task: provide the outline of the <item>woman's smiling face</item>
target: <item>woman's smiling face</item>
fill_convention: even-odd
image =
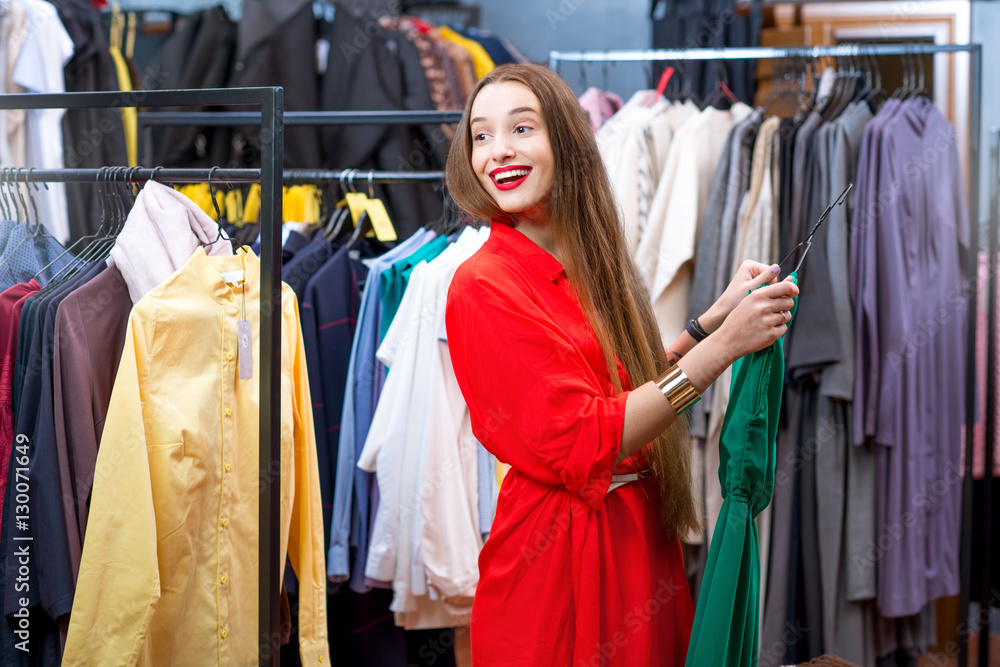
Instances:
[[[544,207],[550,195],[554,181],[554,157],[538,99],[528,87],[516,82],[503,82],[483,87],[471,107],[472,167],[483,186],[501,209],[507,213],[520,214],[529,219],[545,218]]]

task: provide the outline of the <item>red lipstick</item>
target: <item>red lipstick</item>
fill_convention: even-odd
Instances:
[[[490,173],[491,179],[499,191],[510,191],[520,186],[530,174],[533,168],[527,166],[517,165],[510,165],[494,169]],[[512,171],[521,175],[517,179],[503,183],[499,182],[499,180],[507,177]]]

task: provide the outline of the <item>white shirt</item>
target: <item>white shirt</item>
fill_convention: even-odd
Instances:
[[[429,443],[439,444],[440,426],[430,415],[438,414],[440,401],[448,401],[448,396],[439,394],[440,384],[435,383],[435,364],[440,361],[438,334],[444,315],[448,286],[457,267],[483,244],[489,232],[465,229],[456,242],[430,263],[422,262],[415,267],[397,313],[377,354],[378,358],[390,369],[358,465],[363,469],[376,472],[380,499],[372,529],[371,544],[366,565],[366,577],[393,583],[394,596],[390,609],[397,614],[397,623],[408,628],[441,627],[442,608],[449,625],[460,624],[438,599],[436,605],[428,604],[427,580],[423,566],[421,541],[424,519],[421,509],[421,497],[428,492],[422,483],[425,453]],[[457,484],[461,479],[444,479],[443,484]],[[472,542],[477,554],[481,543]]]
[[[661,98],[652,105],[647,104],[654,91],[639,91],[627,102],[625,106],[599,129],[596,135],[598,145],[615,194],[629,250],[634,249],[639,236],[641,202],[644,183],[650,183],[650,174],[639,170],[640,156],[648,139],[645,133],[654,117],[665,112],[670,104]]]
[[[59,18],[55,6],[40,0],[15,0],[28,10],[28,30],[14,69],[13,81],[31,93],[65,93],[64,68],[74,54],[74,45]],[[28,112],[26,120],[25,154],[26,164],[17,166],[46,169],[57,169],[65,167],[62,122],[66,109],[35,109]],[[39,218],[53,236],[64,243],[69,237],[69,227],[65,185],[53,182],[48,189],[35,193]]]

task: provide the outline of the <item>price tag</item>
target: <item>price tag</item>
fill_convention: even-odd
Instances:
[[[369,199],[367,203],[367,210],[373,226],[377,239],[382,242],[388,242],[397,240],[397,235],[382,201],[377,199]]]
[[[364,193],[352,192],[346,194],[346,198],[353,222],[356,226],[362,212],[366,210],[368,199]]]
[[[238,346],[238,359],[239,375],[240,379],[253,379],[252,337],[251,328],[249,320],[243,319],[237,320]]]

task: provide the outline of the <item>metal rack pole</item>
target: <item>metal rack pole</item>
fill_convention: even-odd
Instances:
[[[262,133],[261,206],[261,222],[263,238],[273,241],[262,246],[263,263],[261,301],[261,367],[260,404],[269,408],[260,412],[260,499],[259,532],[260,568],[258,585],[259,603],[258,654],[259,664],[264,667],[280,667],[280,632],[277,600],[280,572],[278,534],[280,475],[271,473],[280,469],[280,320],[273,316],[275,303],[271,287],[280,286],[280,267],[276,262],[281,253],[272,245],[280,236],[275,221],[280,220],[282,190],[277,178],[283,162],[283,90],[279,88],[231,88],[219,89],[112,92],[80,92],[56,94],[0,94],[0,109],[53,109],[135,107],[139,105],[162,106],[214,106],[257,105],[261,110]],[[28,180],[41,170],[28,170]]]
[[[326,111],[284,112],[284,126],[400,124],[458,123],[463,112],[457,111]],[[138,114],[140,124],[151,125],[189,125],[222,126],[260,123],[260,112],[221,111],[211,112],[182,112],[142,112]]]
[[[261,550],[259,564],[260,597],[259,616],[259,640],[262,645],[260,665],[280,666],[280,578],[284,565],[280,558],[280,528],[281,414],[281,263],[282,183],[280,178],[283,162],[283,88],[272,88],[270,103],[261,106],[261,257],[260,326],[261,376],[259,423],[261,447],[259,451],[261,470],[266,479],[260,486],[267,491],[259,496]],[[266,657],[262,648],[265,641],[270,651]],[[272,363],[263,363],[265,353]]]
[[[627,50],[593,51],[550,51],[549,66],[555,70],[559,62],[642,62],[665,61],[772,59],[799,58],[844,57],[866,55],[914,55],[970,52],[979,45],[913,44],[847,44],[830,46],[792,47],[755,47]]]
[[[974,449],[976,376],[976,355],[979,283],[978,278],[979,234],[980,220],[980,169],[982,50],[980,45],[966,45],[971,54],[970,131],[969,189],[970,257],[968,263],[971,272],[967,303],[969,321],[966,340],[966,405],[965,418],[966,428],[964,473],[962,495],[962,519],[960,543],[960,611],[963,621],[968,620],[971,595],[973,508],[974,499],[972,466]],[[959,627],[959,667],[968,667],[969,623],[962,622]],[[992,302],[990,302],[990,318],[992,319]]]
[[[994,373],[986,372],[986,408],[983,415],[985,420],[984,473],[983,481],[981,529],[983,537],[983,546],[981,556],[979,601],[981,610],[980,619],[987,619],[984,625],[979,627],[979,667],[990,667],[990,641],[992,582],[991,562],[992,558],[992,513],[993,493],[992,486],[994,457],[993,444],[997,435],[994,428],[996,409],[998,379]],[[995,368],[996,354],[997,314],[992,307],[996,303],[997,285],[997,254],[1000,241],[997,234],[1000,223],[1000,194],[997,190],[1000,186],[1000,130],[994,130],[991,135],[991,178],[990,214],[988,226],[989,246],[987,287],[988,311],[986,369]]]
[[[118,176],[109,178],[112,182],[119,181],[139,183],[151,180],[166,183],[205,183],[211,180],[217,183],[252,183],[261,181],[261,169],[251,168],[224,169],[208,168],[154,168],[137,167],[122,169]],[[441,171],[398,172],[388,171],[347,169],[341,170],[284,169],[281,178],[285,182],[353,182],[358,185],[369,181],[376,183],[433,182],[440,180],[445,174]],[[57,169],[15,168],[4,173],[0,171],[0,181],[21,182],[48,182],[79,183],[94,182],[104,175],[104,170],[99,168]]]

